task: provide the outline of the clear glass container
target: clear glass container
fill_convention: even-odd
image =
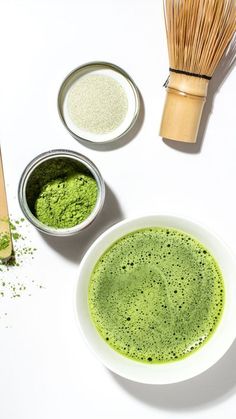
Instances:
[[[78,233],[90,225],[96,218],[102,209],[105,197],[105,184],[100,172],[93,162],[83,155],[73,151],[61,149],[56,150],[51,150],[41,154],[36,157],[28,164],[23,172],[19,182],[18,197],[20,206],[25,216],[29,221],[32,224],[40,231],[47,234],[57,236],[70,236]],[[27,185],[31,176],[37,167],[39,167],[42,163],[59,158],[64,158],[80,164],[89,170],[96,181],[98,189],[97,201],[93,210],[87,218],[82,222],[73,227],[67,228],[55,228],[42,223],[34,215],[30,209],[27,200]]]

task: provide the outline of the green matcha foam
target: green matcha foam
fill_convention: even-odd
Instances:
[[[112,245],[97,262],[90,280],[88,300],[91,317],[96,328],[103,339],[115,350],[127,357],[137,361],[151,363],[162,363],[182,359],[195,351],[210,338],[219,323],[224,305],[224,285],[222,275],[216,261],[206,248],[192,237],[185,233],[172,228],[147,228],[130,233],[123,237]]]

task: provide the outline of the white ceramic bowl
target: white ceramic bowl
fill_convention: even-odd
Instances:
[[[104,365],[117,374],[134,381],[152,384],[167,384],[179,382],[193,377],[205,371],[219,360],[231,346],[236,336],[236,262],[234,256],[224,243],[214,234],[200,225],[186,219],[167,215],[155,215],[134,219],[125,220],[111,227],[96,240],[85,255],[80,266],[79,276],[76,293],[76,309],[80,328],[87,342]],[[223,274],[225,286],[225,305],[221,321],[212,337],[199,350],[182,360],[164,364],[142,364],[127,358],[121,355],[108,346],[98,333],[90,318],[88,303],[88,286],[91,274],[96,263],[105,250],[121,237],[134,230],[154,226],[174,227],[192,235],[207,247],[217,260]]]

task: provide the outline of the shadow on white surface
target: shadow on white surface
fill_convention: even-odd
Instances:
[[[143,99],[141,94],[139,91],[140,106],[140,110],[136,121],[134,125],[129,132],[120,138],[109,143],[99,144],[86,142],[86,147],[98,151],[107,152],[105,151],[110,151],[121,148],[122,147],[126,145],[134,139],[137,135],[139,131],[140,131],[144,121],[145,115],[145,108]],[[81,141],[81,145],[85,145],[85,143]]]
[[[123,389],[136,399],[150,406],[167,410],[178,410],[180,411],[204,409],[208,405],[214,405],[223,401],[235,393],[236,387],[236,341],[220,361],[208,370],[195,378],[180,383],[162,386],[158,385],[150,385],[135,383],[119,376],[111,372],[114,379]]]
[[[123,214],[117,199],[111,189],[106,185],[106,195],[103,209],[99,215],[94,221],[92,225],[88,227],[83,231],[82,231],[75,236],[69,237],[59,237],[49,236],[45,234],[39,233],[47,243],[51,247],[59,253],[65,258],[75,263],[79,263],[91,244],[94,242],[97,237],[109,227],[119,221],[123,220]]]
[[[206,135],[208,125],[210,117],[213,111],[214,105],[214,100],[216,95],[219,91],[222,85],[228,77],[234,68],[236,64],[236,36],[228,49],[224,55],[217,68],[209,84],[207,99],[206,103],[204,107],[200,126],[197,140],[195,144],[174,141],[162,138],[166,145],[179,151],[191,154],[196,154],[201,152],[202,147],[205,135]]]

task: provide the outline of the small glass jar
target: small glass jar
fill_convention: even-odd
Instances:
[[[101,174],[93,162],[83,155],[73,151],[61,149],[56,150],[51,150],[41,154],[36,157],[28,164],[23,172],[19,182],[18,197],[20,206],[25,216],[29,221],[32,224],[40,231],[47,234],[57,236],[70,236],[78,233],[92,223],[98,215],[102,209],[105,197],[105,184]],[[55,228],[42,223],[36,218],[30,209],[27,200],[27,186],[31,176],[37,167],[49,160],[57,159],[59,158],[71,160],[80,164],[86,168],[92,175],[96,181],[98,189],[98,193],[95,206],[87,218],[82,222],[70,228]]]

